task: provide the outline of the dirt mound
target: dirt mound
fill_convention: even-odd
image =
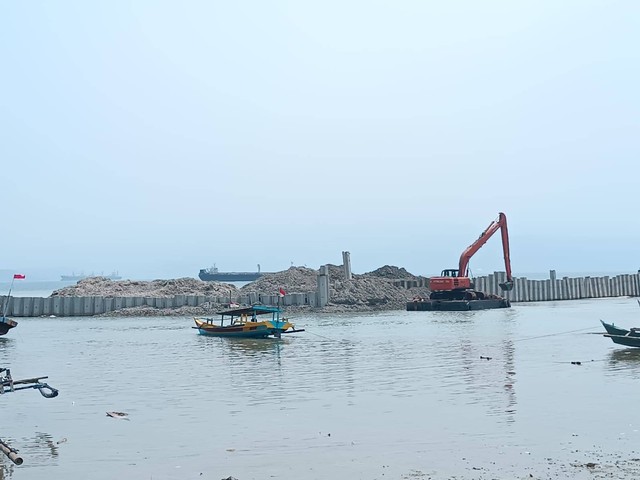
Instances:
[[[229,296],[227,295],[237,296],[239,291],[234,285],[217,282],[206,282],[191,278],[184,278],[167,280],[139,281],[124,280],[116,281],[103,277],[92,277],[78,281],[77,285],[70,286],[54,291],[50,296],[93,296],[116,297],[170,297],[178,295]]]
[[[276,295],[282,287],[287,294],[294,293],[302,293],[315,291],[317,286],[317,279],[318,271],[305,267],[292,267],[287,270],[279,272],[264,275],[255,281],[240,288],[242,295],[253,292]]]
[[[410,273],[406,269],[399,267],[386,265],[371,272],[366,273],[365,276],[379,277],[391,279],[410,279],[417,278],[416,276]]]
[[[417,278],[404,269],[387,265],[367,274],[353,276],[352,280],[346,280],[342,266],[328,265],[329,274],[330,298],[328,305],[324,309],[330,311],[362,311],[404,309],[408,300],[414,296],[414,291],[393,285],[393,280],[404,278]],[[304,267],[292,267],[285,271],[272,274],[267,274],[241,288],[241,294],[253,292],[273,294],[277,294],[280,288],[284,289],[287,294],[298,293],[315,292],[317,288],[317,277],[320,271]],[[423,296],[427,294],[427,290],[423,288],[418,291]]]
[[[361,311],[372,310],[385,310],[404,309],[407,301],[408,293],[407,289],[394,285],[392,280],[387,278],[379,277],[356,276],[351,281],[339,280],[330,283],[330,298],[328,307],[331,308],[332,305],[349,307],[349,309]]]
[[[288,294],[316,292],[317,288],[317,278],[320,271],[305,267],[292,267],[285,271],[267,274],[239,289],[233,285],[219,282],[207,282],[191,278],[184,278],[168,280],[138,281],[124,280],[118,281],[110,280],[104,277],[94,277],[81,280],[76,285],[63,288],[52,293],[52,297],[65,296],[142,297],[172,297],[176,295],[198,295],[231,298],[235,301],[241,296],[253,293],[276,295],[281,288]],[[321,310],[328,312],[368,311],[389,310],[404,310],[408,301],[415,296],[427,297],[429,293],[426,288],[408,289],[394,285],[394,280],[417,278],[402,268],[386,265],[372,272],[360,275],[355,274],[351,280],[346,280],[342,266],[328,265],[330,296],[329,303]],[[162,310],[146,307],[129,308],[129,315],[164,315],[199,314],[212,311],[220,306],[211,304],[204,307],[184,307]],[[308,309],[312,307],[299,306],[298,309]]]

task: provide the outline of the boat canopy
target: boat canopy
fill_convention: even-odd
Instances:
[[[245,307],[228,310],[216,313],[219,315],[226,316],[259,315],[266,314],[281,313],[281,311],[278,307],[259,305],[255,305],[253,306]]]

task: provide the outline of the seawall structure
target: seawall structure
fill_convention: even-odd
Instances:
[[[513,290],[505,292],[498,285],[506,281],[506,272],[495,272],[486,276],[474,277],[475,289],[488,294],[499,295],[513,303],[526,302],[566,300],[627,296],[640,296],[640,272],[635,274],[620,274],[615,276],[587,277],[564,277],[557,280],[555,270],[551,270],[548,280],[531,280],[524,277],[515,277]],[[424,285],[428,288],[428,281],[414,280],[397,280],[396,284],[405,288],[412,288]]]
[[[348,311],[356,311],[376,301],[375,295],[367,299],[366,303],[354,303],[347,305],[343,302],[337,289],[351,289],[359,280],[345,281],[341,284],[329,286],[328,278],[329,267],[319,270],[316,290],[304,293],[288,293],[283,296],[269,293],[252,292],[229,295],[178,295],[157,297],[153,296],[54,296],[45,298],[37,297],[11,297],[7,306],[7,315],[14,317],[61,316],[88,316],[99,315],[120,310],[146,307],[168,313],[179,308],[209,306],[215,311],[229,302],[249,305],[255,303],[321,309],[332,302],[348,306]],[[496,272],[486,276],[474,278],[475,288],[486,293],[500,295],[513,303],[627,296],[640,297],[640,273],[598,277],[556,278],[553,269],[548,280],[530,280],[526,278],[515,278],[514,290],[503,292],[498,285],[506,280],[506,272]],[[427,279],[423,277],[391,281],[397,288],[395,292],[401,297],[406,289],[422,288],[426,292]],[[398,305],[391,303],[381,294],[377,310],[403,309],[405,302],[410,300],[412,293],[406,292],[405,298],[397,298]],[[8,297],[0,297],[3,308]]]

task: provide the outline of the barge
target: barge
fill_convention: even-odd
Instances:
[[[443,300],[421,299],[408,302],[406,306],[406,311],[466,311],[505,308],[509,308],[511,305],[509,300],[501,297],[496,298],[489,298],[477,300]]]

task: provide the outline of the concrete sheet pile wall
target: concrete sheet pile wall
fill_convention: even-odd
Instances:
[[[304,293],[290,293],[281,298],[276,295],[252,293],[233,298],[186,295],[177,295],[173,297],[101,297],[97,296],[79,297],[10,297],[6,308],[7,316],[18,317],[51,316],[91,316],[125,308],[147,306],[160,309],[202,305],[208,303],[222,304],[232,302],[243,304],[252,304],[258,302],[267,305],[297,306],[308,305],[314,307],[327,305],[328,297],[328,272],[324,271],[318,278],[319,291]],[[501,290],[499,284],[506,281],[506,272],[496,272],[486,276],[474,278],[475,289],[490,294],[499,295],[508,299],[512,302],[524,302],[566,300],[626,296],[640,296],[640,273],[598,277],[584,277],[556,279],[554,270],[547,280],[531,280],[524,277],[514,278],[514,289],[506,292]],[[407,288],[421,285],[421,281],[398,280],[396,284]],[[3,312],[7,301],[7,296],[0,296],[0,306]]]
[[[627,296],[640,296],[640,274],[622,274],[614,276],[591,277],[587,276],[571,278],[554,279],[555,275],[551,275],[551,279],[541,280],[530,280],[525,277],[515,278],[513,291],[503,291],[498,284],[506,281],[506,272],[495,272],[487,276],[475,278],[475,289],[486,293],[499,295],[508,299],[512,302],[521,302],[567,300]]]
[[[62,316],[91,316],[126,308],[145,306],[161,309],[170,308],[178,308],[182,306],[198,306],[208,303],[225,304],[231,301],[240,304],[252,304],[258,302],[267,305],[300,306],[305,305],[316,306],[316,292],[287,294],[283,297],[254,293],[231,298],[227,297],[219,297],[180,295],[172,297],[101,297],[97,296],[83,297],[10,297],[6,312],[7,316],[16,317]],[[7,300],[7,296],[0,296],[0,311],[3,311]]]

